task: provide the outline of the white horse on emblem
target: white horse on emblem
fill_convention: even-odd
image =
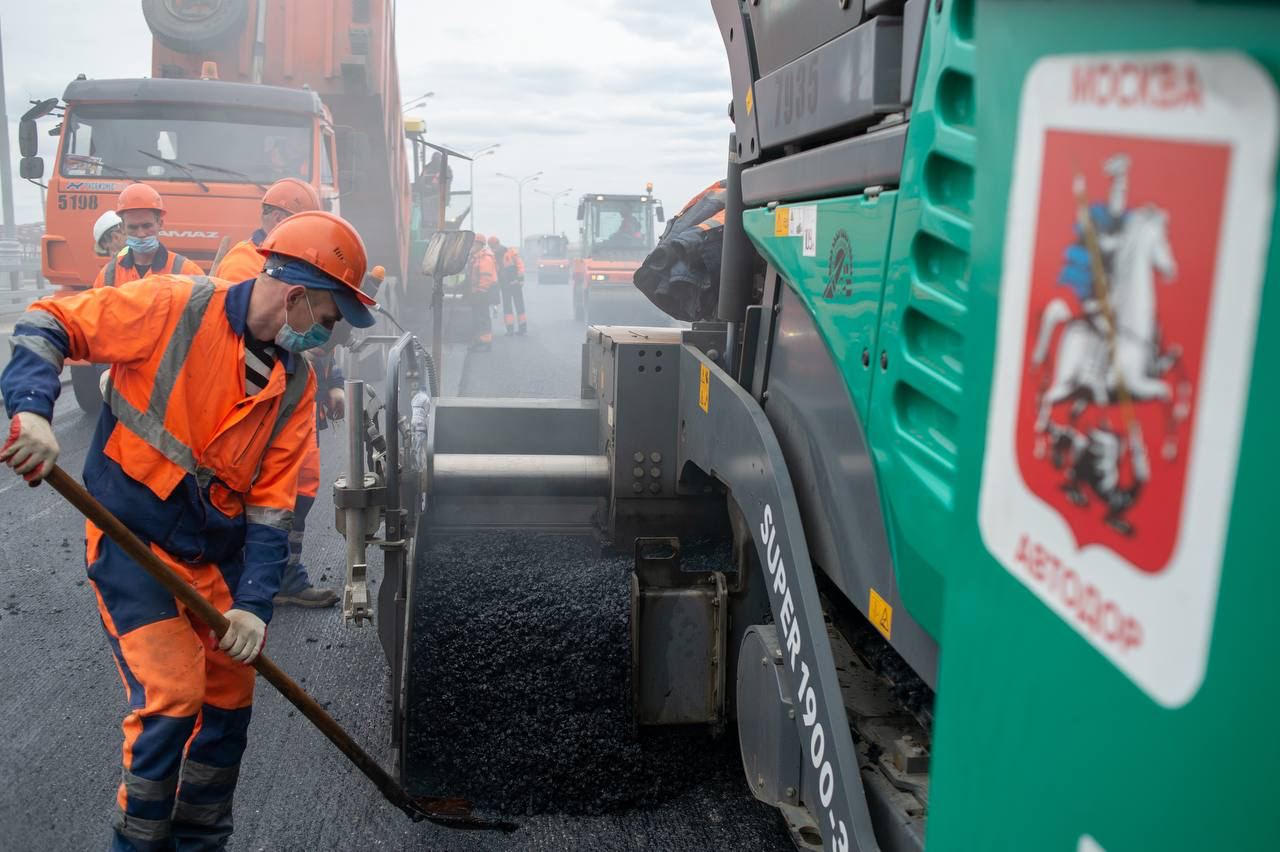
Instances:
[[[1112,236],[1111,270],[1107,293],[1116,327],[1113,336],[1100,309],[1076,317],[1067,301],[1056,297],[1045,307],[1031,363],[1038,368],[1045,363],[1055,329],[1065,322],[1053,361],[1052,378],[1040,397],[1036,432],[1047,430],[1052,406],[1067,399],[1085,397],[1080,404],[1104,404],[1116,400],[1121,381],[1133,401],[1154,400],[1171,401],[1171,386],[1161,377],[1178,362],[1180,351],[1176,346],[1161,353],[1156,313],[1157,303],[1156,272],[1168,285],[1177,277],[1177,266],[1168,238],[1168,212],[1150,205],[1129,211],[1120,232]]]

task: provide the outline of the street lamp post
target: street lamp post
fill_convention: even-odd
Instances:
[[[495,175],[511,180],[516,184],[518,192],[518,208],[519,250],[523,250],[523,188],[525,184],[536,180],[543,174],[542,170],[522,178],[499,172]]]
[[[571,187],[554,193],[534,188],[533,191],[550,198],[551,202],[552,222],[552,234],[558,234],[556,223],[556,213],[557,203],[559,198],[573,191]]]
[[[470,218],[473,231],[476,227],[476,219],[477,195],[474,175],[475,161],[481,157],[493,155],[500,146],[500,143],[495,143],[476,150],[470,154],[470,188],[471,196],[470,201],[471,207]]]

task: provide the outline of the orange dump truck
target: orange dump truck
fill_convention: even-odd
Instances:
[[[391,1],[387,0],[142,0],[142,10],[154,37],[151,79],[76,79],[64,90],[59,148],[49,173],[42,271],[51,282],[69,291],[88,287],[105,260],[93,251],[92,224],[129,182],[146,181],[164,196],[167,212],[161,239],[171,249],[208,268],[222,240],[245,240],[258,225],[262,192],[272,182],[286,175],[314,185],[326,207],[350,219],[365,239],[371,257],[386,267],[388,277],[402,277],[408,260],[409,181],[403,139]],[[30,151],[24,149],[23,176],[44,170]]]

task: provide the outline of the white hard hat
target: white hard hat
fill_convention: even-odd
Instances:
[[[93,232],[95,245],[101,242],[104,235],[113,228],[122,225],[122,220],[118,213],[109,210],[103,213],[96,221],[94,225]]]

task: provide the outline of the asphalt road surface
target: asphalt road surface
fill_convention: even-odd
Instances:
[[[119,775],[120,723],[126,703],[83,570],[83,520],[48,487],[33,488],[0,469],[0,777],[0,851],[105,849]],[[356,848],[446,850],[676,849],[774,849],[788,846],[774,812],[752,802],[743,782],[726,782],[724,772],[706,786],[694,781],[629,809],[594,815],[543,812],[517,819],[520,829],[509,835],[459,833],[428,824],[413,824],[379,797],[370,784],[289,704],[261,680],[235,804],[236,831],[230,850],[348,850]],[[315,611],[280,608],[270,626],[267,652],[376,755],[387,760],[389,703],[386,663],[373,630],[343,626],[338,609]],[[568,287],[528,285],[530,335],[504,338],[499,320],[494,351],[471,356],[463,368],[463,392],[469,395],[577,396],[581,326],[571,320]],[[303,554],[319,586],[341,588],[343,541],[332,528],[332,496],[322,487]],[[94,424],[77,409],[69,391],[59,401],[53,424],[62,446],[61,465],[79,474]],[[321,432],[324,482],[331,482],[340,464],[344,429]],[[377,554],[371,551],[373,582],[381,577]]]

